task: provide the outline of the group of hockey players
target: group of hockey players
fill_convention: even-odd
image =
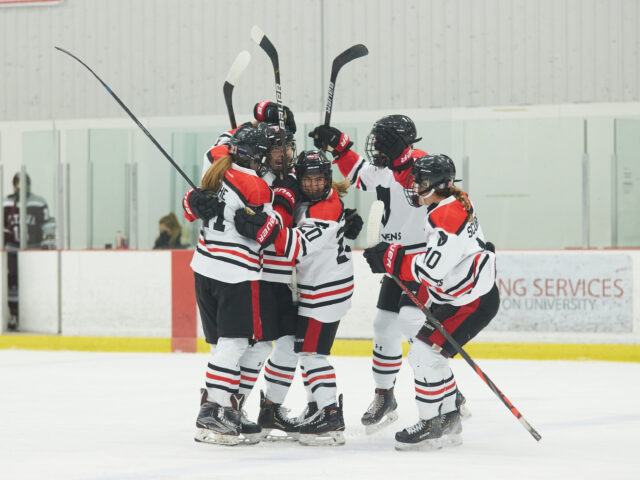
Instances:
[[[349,309],[354,286],[352,253],[344,240],[357,238],[364,223],[355,210],[345,209],[340,199],[350,186],[375,193],[385,206],[380,228],[380,243],[363,251],[373,273],[383,273],[374,325],[373,373],[375,388],[373,401],[361,419],[370,434],[398,418],[393,387],[402,362],[402,338],[410,342],[408,358],[414,375],[419,421],[395,434],[397,450],[438,448],[461,443],[461,417],[467,409],[447,360],[457,352],[400,288],[398,279],[410,289],[461,346],[470,341],[496,314],[499,306],[493,246],[485,241],[472,204],[465,193],[455,186],[455,165],[447,155],[432,155],[413,147],[419,140],[413,120],[403,115],[388,115],[375,122],[367,139],[366,160],[356,153],[348,136],[332,126],[320,125],[309,134],[317,148],[296,153],[294,114],[284,106],[285,129],[279,127],[278,105],[262,101],[254,107],[254,120],[223,134],[205,155],[201,187],[187,192],[182,202],[188,221],[203,220],[191,267],[194,271],[196,296],[205,336],[211,348],[197,421],[196,441],[228,445],[287,439],[310,445],[340,445],[345,443],[342,395],[338,394],[335,371],[328,359],[341,319]],[[291,417],[283,404],[299,363],[308,405],[299,417]],[[256,423],[248,419],[243,406],[262,370],[267,390],[260,393],[260,410]],[[346,179],[338,183],[332,177],[332,162]]]

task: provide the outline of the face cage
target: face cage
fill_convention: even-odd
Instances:
[[[327,198],[331,189],[332,183],[331,173],[321,172],[305,172],[305,174],[300,177],[299,183],[300,187],[300,191],[305,200],[306,200],[313,204],[317,203]],[[312,196],[308,194],[304,191],[303,182],[304,176],[309,173],[323,173],[325,181],[325,187],[318,193]]]
[[[375,136],[372,130],[368,135],[366,139],[366,143],[365,150],[368,161],[375,166],[379,167],[383,167],[387,166],[387,157],[383,154],[375,149]]]
[[[407,200],[410,206],[415,207],[420,207],[419,198],[418,194],[414,188],[414,179],[412,175],[407,175],[405,181],[403,188],[405,197]]]
[[[297,159],[297,148],[295,139],[291,142],[287,142],[287,148],[290,144],[292,148],[292,155],[291,159],[287,159],[286,166],[287,171],[289,171],[295,166]],[[269,151],[266,155],[265,168],[269,171],[275,174],[281,173],[281,169],[273,169],[271,166],[271,148],[280,147],[279,143],[270,147]]]

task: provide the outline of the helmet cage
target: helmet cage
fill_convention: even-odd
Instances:
[[[326,157],[324,153],[320,150],[310,150],[301,152],[297,159],[296,166],[296,176],[299,182],[302,199],[314,203],[321,201],[327,198],[332,188],[332,172],[331,163]],[[311,192],[305,191],[304,182],[305,177],[317,174],[322,174],[324,178],[325,182],[323,189],[318,192]]]

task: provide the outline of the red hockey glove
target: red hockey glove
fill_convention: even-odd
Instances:
[[[364,256],[368,263],[373,273],[387,273],[397,277],[400,273],[402,263],[405,253],[404,248],[398,244],[390,244],[386,242],[381,242],[373,247],[368,248],[364,250]]]
[[[339,154],[341,154],[349,150],[353,144],[348,135],[333,127],[324,125],[320,125],[308,134],[308,136],[314,139],[314,146],[319,149],[324,150],[332,149]]]
[[[296,177],[291,174],[281,180],[278,176],[274,181],[272,187],[274,194],[274,198],[273,205],[282,205],[289,214],[292,214],[296,201],[299,196],[299,186]]]
[[[198,218],[207,221],[216,216],[217,216],[221,205],[214,191],[209,189],[190,189],[183,198],[184,217],[191,222],[195,221]]]
[[[236,229],[240,234],[257,242],[265,247],[273,243],[277,236],[280,229],[275,218],[263,212],[258,212],[254,214],[250,214],[244,209],[238,209],[235,214],[234,221]]]
[[[279,124],[278,106],[277,104],[269,101],[258,102],[254,107],[254,118],[258,121]],[[285,128],[295,134],[296,130],[297,130],[293,112],[286,106],[283,106]]]
[[[391,127],[381,126],[375,129],[375,149],[382,153],[390,160],[392,169],[397,170],[409,165],[409,161],[413,150],[411,146],[407,144],[400,134]]]

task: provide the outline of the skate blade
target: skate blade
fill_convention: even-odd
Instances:
[[[299,434],[299,443],[303,445],[314,446],[341,446],[345,444],[344,432],[340,431],[335,432],[329,432],[325,434],[321,435],[311,434]]]
[[[242,433],[241,433],[239,437],[240,441],[239,443],[242,444],[251,445],[259,443],[263,438],[263,433],[246,434]]]
[[[397,411],[392,411],[385,415],[381,421],[375,424],[369,425],[365,425],[365,431],[367,435],[371,435],[379,431],[394,422],[399,418]]]
[[[438,450],[443,448],[443,443],[441,437],[436,439],[427,439],[420,442],[414,443],[405,443],[396,441],[395,449],[399,451],[431,451]]]
[[[194,437],[195,442],[214,444],[230,446],[234,446],[240,444],[241,440],[239,436],[235,435],[222,434],[213,430],[198,428]]]
[[[293,442],[298,441],[300,433],[296,432],[285,432],[281,430],[277,429],[263,430],[263,434],[262,441],[275,442],[280,442],[289,441]]]

